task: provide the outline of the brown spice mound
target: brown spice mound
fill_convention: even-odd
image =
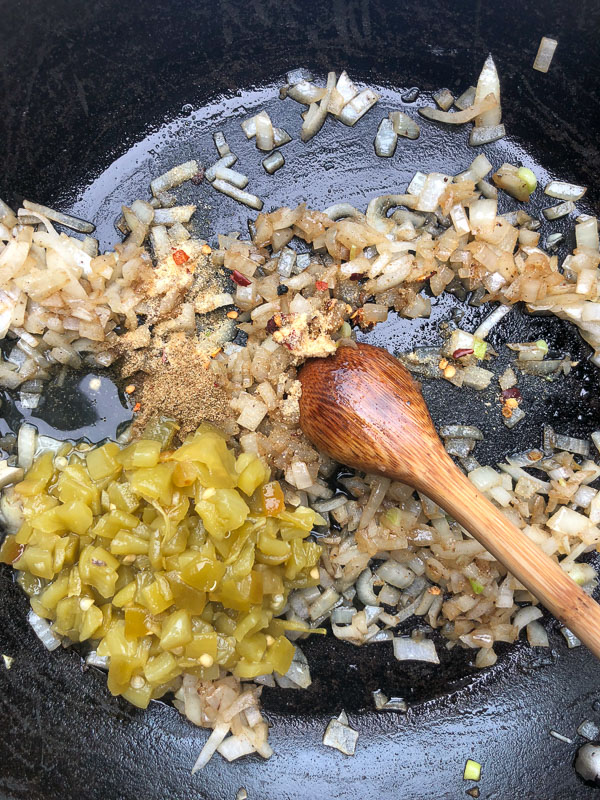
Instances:
[[[195,430],[202,421],[209,421],[221,427],[233,420],[227,394],[216,382],[214,374],[210,368],[210,357],[201,350],[196,340],[181,333],[172,335],[161,350],[156,349],[151,355],[147,354],[143,372],[137,372],[132,382],[136,385],[135,399],[140,403],[140,409],[134,421],[134,434],[139,433],[151,417],[160,414],[171,416],[180,424],[179,436],[180,440]]]

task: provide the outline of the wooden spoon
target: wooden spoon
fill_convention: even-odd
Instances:
[[[386,351],[366,344],[355,347],[342,347],[330,358],[309,360],[300,371],[302,394],[300,405],[300,424],[307,437],[321,450],[340,463],[371,473],[378,473],[410,485],[423,492],[445,510],[467,530],[533,594],[553,615],[564,623],[596,656],[600,658],[600,606],[580,588],[578,584],[478,491],[448,456],[437,434],[418,385],[401,363]]]

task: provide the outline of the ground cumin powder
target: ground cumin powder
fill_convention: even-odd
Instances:
[[[145,355],[144,372],[137,372],[131,381],[135,386],[135,401],[140,404],[134,420],[134,433],[139,433],[151,417],[161,413],[176,419],[180,426],[179,435],[180,440],[195,430],[202,421],[209,421],[221,427],[233,419],[228,395],[216,382],[210,367],[210,358],[193,337],[181,333],[172,335],[161,349]]]

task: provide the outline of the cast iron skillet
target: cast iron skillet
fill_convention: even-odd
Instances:
[[[415,169],[459,171],[473,158],[464,130],[453,135],[425,122],[419,142],[401,143],[393,161],[376,160],[370,143],[384,110],[401,107],[400,95],[415,84],[425,92],[408,111],[427,101],[427,92],[445,86],[458,93],[473,82],[488,51],[493,50],[502,78],[505,120],[510,137],[487,150],[495,166],[512,158],[534,167],[542,180],[548,173],[594,187],[598,174],[598,7],[565,2],[450,2],[425,4],[335,0],[327,5],[302,0],[250,2],[77,2],[30,0],[26,8],[0,0],[3,29],[0,108],[3,154],[0,197],[17,204],[23,196],[106,221],[98,227],[103,246],[116,239],[112,224],[121,203],[145,195],[149,177],[189,157],[214,158],[210,132],[224,128],[253,189],[272,207],[305,199],[319,208],[343,198],[363,208],[370,196],[403,188]],[[441,667],[399,665],[383,645],[358,650],[332,639],[305,644],[314,680],[307,692],[265,691],[263,698],[276,755],[267,763],[254,756],[229,766],[217,757],[194,778],[189,771],[205,737],[167,704],[153,703],[144,713],[109,695],[102,673],[84,669],[74,651],[46,652],[25,623],[27,604],[7,568],[0,571],[0,652],[15,658],[10,672],[0,666],[0,795],[5,798],[103,798],[226,800],[244,785],[250,798],[458,798],[472,785],[462,781],[463,762],[470,756],[483,763],[482,797],[557,800],[595,796],[571,769],[575,748],[548,736],[551,728],[573,737],[582,718],[598,719],[598,663],[582,648],[568,652],[554,622],[548,621],[552,650],[534,651],[521,644],[503,650],[494,669],[474,671],[469,653],[443,650]],[[477,458],[492,464],[507,452],[539,444],[540,425],[550,419],[558,431],[585,435],[598,427],[598,376],[585,360],[590,351],[565,322],[513,312],[490,337],[506,359],[502,341],[545,337],[552,348],[582,360],[566,381],[523,383],[528,417],[511,435],[500,423],[495,394],[456,393],[448,384],[425,384],[424,391],[436,422],[477,422],[487,434]],[[308,149],[298,142],[300,106],[276,100],[275,83],[294,66],[308,66],[320,73],[347,68],[353,78],[382,86],[383,102],[352,130],[330,123]],[[86,379],[79,375],[62,393],[53,389],[34,420],[41,430],[100,440],[131,414],[111,384],[96,400],[85,395]],[[392,320],[368,338],[393,350],[434,342],[439,321],[464,312],[463,325],[469,328],[488,312],[449,299],[435,303],[431,322]],[[287,165],[274,179],[264,174],[257,151],[240,133],[239,118],[264,105],[296,138],[284,149]],[[245,230],[246,210],[202,187],[185,187],[179,196],[198,202],[197,229],[212,240],[215,231]],[[361,735],[354,759],[320,745],[327,720],[344,707]],[[558,35],[560,45],[550,72],[546,77],[530,70],[537,45],[542,34]],[[370,692],[379,687],[410,702],[408,714],[374,714]],[[19,406],[3,397],[4,429],[19,422]],[[569,230],[571,223],[557,223],[552,230]],[[597,205],[596,189],[590,189],[589,202]]]

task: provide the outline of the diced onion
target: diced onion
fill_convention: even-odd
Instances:
[[[436,664],[440,663],[438,655],[433,641],[427,639],[417,640],[408,636],[394,637],[393,643],[394,657],[400,661],[422,661]]]
[[[471,86],[460,95],[454,102],[454,104],[459,110],[463,110],[473,105],[475,101],[476,87]]]
[[[502,476],[491,467],[489,466],[482,466],[468,473],[468,477],[472,484],[481,492],[485,492],[496,486],[500,485]]]
[[[247,206],[260,211],[263,206],[263,201],[255,195],[246,192],[220,179],[214,179],[212,186],[218,191]]]
[[[22,468],[8,466],[6,461],[0,461],[0,489],[20,481],[23,479],[24,471]]]
[[[548,221],[555,220],[564,217],[576,210],[573,201],[565,201],[555,206],[543,209],[543,213]]]
[[[543,616],[542,610],[535,606],[526,606],[519,609],[515,614],[512,620],[512,624],[516,627],[519,632],[524,627]]]
[[[269,174],[273,174],[282,167],[284,166],[285,160],[283,155],[277,150],[274,151],[261,162],[265,170]]]
[[[292,138],[284,129],[275,127],[273,129],[273,146],[277,148],[282,146],[290,142]]]
[[[96,651],[92,650],[86,657],[85,660],[86,665],[96,667],[102,669],[107,670],[109,665],[109,656],[98,656]]]
[[[328,724],[322,740],[324,745],[334,748],[347,755],[354,755],[358,738],[358,732],[347,725],[334,718]]]
[[[308,105],[319,102],[326,95],[326,88],[314,85],[311,81],[303,80],[297,84],[288,88],[287,92],[287,96],[296,101],[303,104]],[[248,138],[252,137],[247,134]]]
[[[169,226],[178,223],[183,224],[189,222],[196,209],[196,205],[187,205],[185,206],[177,206],[169,208],[162,208],[154,210],[154,220],[155,224]]]
[[[379,566],[376,573],[378,577],[395,587],[403,589],[411,585],[415,579],[415,573],[409,568],[400,563],[390,559]]]
[[[598,222],[596,217],[590,217],[575,226],[577,248],[584,248],[596,251],[599,249],[599,245]]]
[[[445,425],[440,428],[439,433],[442,438],[465,438],[477,440],[483,440],[484,436],[481,430],[475,426],[457,424],[455,425]]]
[[[458,125],[470,122],[477,117],[497,108],[498,102],[493,95],[489,95],[480,102],[475,103],[474,105],[461,111],[455,112],[445,111],[427,106],[419,109],[419,114],[427,119],[448,124]]]
[[[339,116],[340,121],[349,126],[353,126],[376,104],[379,99],[379,95],[371,89],[365,88],[348,103],[344,107]]]
[[[397,112],[389,112],[389,118],[392,123],[393,129],[397,135],[414,140],[418,138],[420,134],[420,127],[414,120],[405,113],[397,111]]]
[[[309,81],[313,81],[313,75],[308,69],[304,68],[298,68],[288,72],[286,75],[286,80],[289,85],[293,86],[299,83],[304,80]]]
[[[279,673],[275,673],[275,677],[278,684],[281,688],[308,688],[312,682],[308,662],[305,655],[297,645],[290,668],[284,676],[280,676]]]
[[[266,151],[272,150],[274,145],[274,139],[273,126],[269,115],[263,111],[254,117],[255,125],[255,137],[256,147],[261,150]]]
[[[392,122],[389,118],[384,118],[381,122],[378,128],[374,143],[375,151],[377,156],[389,158],[393,156],[396,149],[398,136],[394,129]]]
[[[255,752],[255,748],[248,738],[242,734],[232,735],[223,740],[217,748],[217,752],[230,762],[241,757]]]
[[[556,449],[563,450],[584,456],[589,456],[590,445],[588,441],[589,440],[581,439],[556,433],[554,435],[554,446]]]
[[[432,97],[436,103],[442,111],[447,111],[453,104],[455,99],[451,92],[446,88],[445,88],[437,92],[433,93]]]
[[[402,698],[398,697],[392,697],[381,706],[381,710],[400,711],[398,712],[406,713],[408,710],[408,705],[406,701]]]
[[[466,171],[456,176],[456,181],[471,180],[476,183],[486,176],[492,169],[492,165],[488,158],[482,152],[474,159]]]
[[[533,69],[543,73],[547,73],[554,55],[558,43],[557,40],[543,36],[541,40],[533,65]]]
[[[500,127],[501,116],[500,95],[500,87],[498,73],[493,59],[490,53],[487,58],[478,79],[475,96],[475,104],[480,103],[491,94],[496,99],[496,106],[480,114],[475,120],[476,127],[481,128],[492,128],[496,126]],[[472,140],[469,144],[476,144]]]
[[[206,765],[209,761],[229,732],[230,726],[230,722],[218,722],[212,731],[200,753],[192,769],[192,775]]]
[[[426,174],[419,171],[417,171],[414,175],[412,179],[407,188],[407,194],[419,196],[423,189],[427,176]]]
[[[152,193],[155,197],[158,194],[169,190],[192,178],[199,173],[198,164],[196,160],[191,160],[175,167],[152,181],[150,185]]]
[[[441,173],[429,173],[426,177],[415,208],[419,211],[434,212],[438,207],[440,198],[448,185],[451,181],[451,177]]]
[[[491,199],[497,198],[498,192],[495,186],[484,180],[479,180],[476,185],[477,187],[484,197]]]
[[[237,162],[237,157],[233,153],[229,153],[221,158],[205,171],[205,175],[206,181],[213,182],[217,177],[216,173],[219,168],[229,168]]]
[[[309,614],[310,618],[314,621],[332,609],[340,599],[340,595],[331,587],[324,591],[310,607]]]
[[[374,594],[373,585],[374,577],[370,569],[366,568],[359,576],[355,584],[358,598],[364,605],[379,605],[379,598]]]
[[[477,328],[474,333],[474,337],[485,340],[492,329],[498,323],[512,310],[512,306],[506,305],[499,305]]]
[[[552,530],[564,535],[578,535],[588,528],[590,525],[589,519],[585,516],[565,506],[561,506],[557,512],[550,517],[546,524]]]
[[[560,631],[567,643],[568,648],[570,649],[581,646],[581,641],[567,628],[563,626]]]
[[[37,431],[35,427],[27,422],[21,425],[18,434],[17,446],[18,458],[18,465],[26,472],[31,468],[33,461],[37,445]]]
[[[45,216],[49,219],[68,228],[84,233],[92,233],[95,229],[95,225],[91,223],[42,205],[24,199],[23,202],[23,207],[30,211],[36,212]]]
[[[551,197],[566,201],[576,201],[582,198],[588,189],[585,187],[560,181],[551,181],[545,186],[544,193]]]
[[[56,636],[52,630],[48,621],[40,617],[31,610],[28,615],[28,621],[36,634],[44,646],[50,651],[57,649],[61,644],[61,639]]]
[[[528,624],[526,629],[527,631],[527,639],[531,647],[549,647],[549,643],[548,636],[543,626],[538,621],[533,621]]]
[[[600,729],[597,724],[590,720],[586,719],[579,725],[577,729],[577,733],[585,738],[589,741],[597,741],[600,733]]]
[[[349,78],[344,70],[341,74],[332,92],[328,102],[328,112],[338,118],[346,104],[358,94],[358,90],[354,83]]]
[[[471,130],[469,141],[469,146],[480,146],[497,141],[506,136],[505,126],[502,124],[493,126],[475,127]]]
[[[324,213],[331,219],[335,221],[345,218],[350,218],[363,219],[366,217],[354,207],[348,203],[342,203],[337,203],[325,209]]]
[[[316,135],[323,125],[327,115],[327,109],[323,104],[324,100],[320,104],[312,102],[305,116],[301,131],[301,138],[303,142],[307,142]]]
[[[219,155],[221,158],[229,154],[230,154],[230,149],[228,144],[222,131],[218,131],[213,134],[213,139]]]
[[[591,564],[572,561],[565,564],[567,561],[567,557],[561,562],[561,566],[573,580],[581,586],[583,586],[596,580],[596,572],[594,568]]]

